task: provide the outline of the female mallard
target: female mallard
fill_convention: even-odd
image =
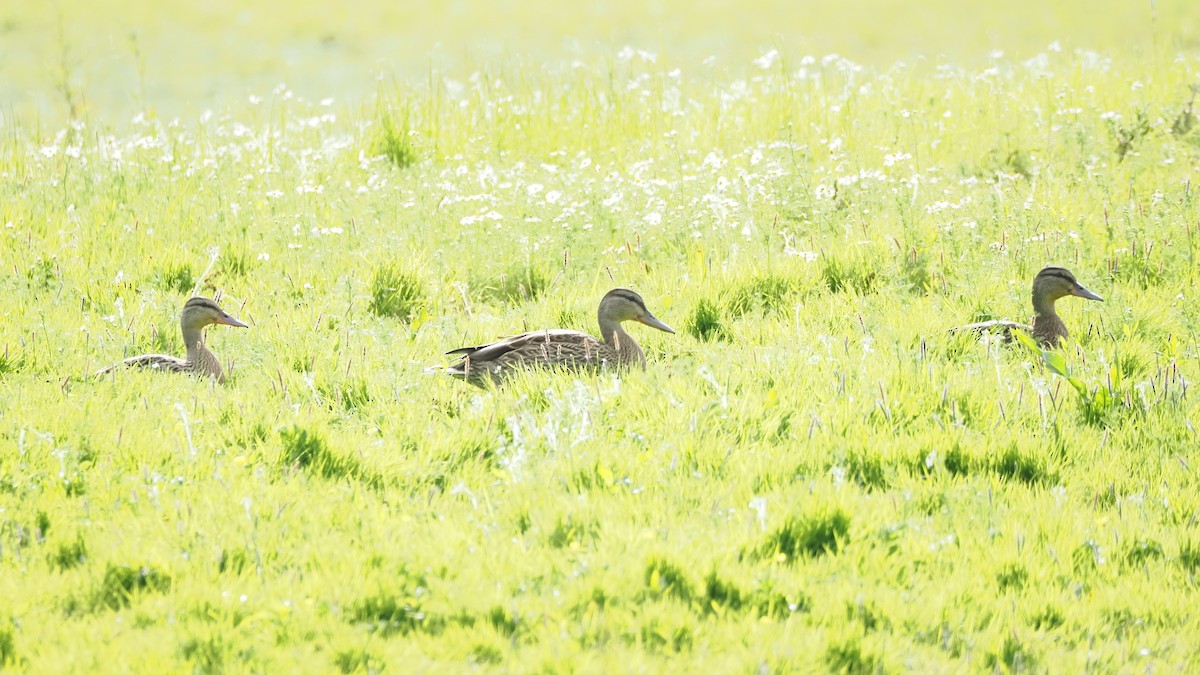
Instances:
[[[1035,314],[1032,325],[1000,320],[976,323],[956,328],[955,332],[968,330],[978,332],[1002,331],[1005,339],[1011,339],[1012,330],[1023,330],[1029,332],[1040,346],[1047,348],[1055,347],[1069,336],[1067,328],[1055,310],[1055,302],[1060,298],[1070,295],[1103,302],[1102,297],[1082,286],[1070,271],[1061,267],[1049,266],[1042,269],[1035,277],[1032,288],[1032,302]]]
[[[204,345],[203,329],[212,323],[238,327],[249,327],[225,312],[212,300],[202,297],[193,297],[185,303],[181,316],[181,328],[187,352],[185,359],[161,354],[151,354],[132,357],[98,371],[97,376],[124,367],[148,367],[166,371],[199,373],[214,378],[220,383],[224,382],[224,374],[218,358]]]
[[[553,329],[525,333],[485,345],[455,349],[446,354],[461,354],[461,360],[447,369],[448,373],[481,387],[490,382],[498,384],[517,370],[534,367],[560,368],[575,371],[599,370],[607,367],[644,366],[644,353],[636,342],[622,327],[622,322],[633,320],[669,333],[674,333],[673,329],[652,315],[639,295],[629,289],[617,288],[608,292],[600,303],[597,317],[603,342],[588,334],[571,330]]]

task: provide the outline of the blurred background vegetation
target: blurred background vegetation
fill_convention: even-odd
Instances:
[[[921,58],[970,64],[984,61],[993,50],[1004,50],[1009,58],[1025,58],[1058,41],[1064,49],[1151,53],[1170,59],[1176,51],[1200,49],[1200,3],[1191,0],[1022,2],[855,0],[831,3],[752,0],[748,2],[632,0],[548,3],[519,0],[456,0],[441,3],[381,2],[353,4],[267,0],[62,0],[58,2],[5,3],[0,14],[0,115],[59,116],[74,106],[79,113],[106,116],[146,110],[171,115],[264,94],[282,82],[304,98],[341,97],[352,103],[372,93],[379,77],[419,81],[433,69],[469,69],[498,57],[570,64],[578,58],[594,66],[594,57],[625,45],[655,53],[663,67],[684,67],[712,58],[719,65],[740,67],[772,48],[789,55],[837,53],[865,65],[885,68],[897,61]]]

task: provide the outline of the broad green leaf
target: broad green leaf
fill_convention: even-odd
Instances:
[[[1087,392],[1087,385],[1077,378],[1072,376],[1066,376],[1067,380],[1080,396],[1086,399],[1088,395]]]
[[[1045,364],[1052,372],[1064,377],[1070,377],[1068,368],[1065,357],[1060,353],[1056,351],[1046,351],[1042,353]]]
[[[1011,334],[1013,335],[1018,342],[1036,353],[1041,351],[1040,347],[1036,343],[1033,338],[1023,331],[1019,330],[1013,330]]]

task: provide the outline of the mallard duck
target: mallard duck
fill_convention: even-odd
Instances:
[[[598,320],[602,341],[588,334],[572,330],[552,329],[524,333],[489,344],[452,350],[447,355],[461,355],[461,360],[445,371],[482,388],[489,382],[500,384],[506,377],[520,369],[535,367],[558,368],[575,371],[599,370],[610,367],[644,366],[644,353],[632,336],[625,332],[621,324],[625,321],[636,321],[669,333],[675,333],[672,328],[654,316],[637,293],[621,287],[608,292],[599,303]]]
[[[1022,330],[1030,333],[1037,343],[1044,348],[1054,348],[1070,334],[1055,309],[1055,303],[1058,299],[1070,295],[1103,302],[1102,297],[1082,286],[1070,271],[1061,267],[1047,266],[1036,275],[1032,288],[1032,302],[1034,310],[1034,317],[1032,325],[1002,320],[981,322],[959,327],[953,331],[1003,332],[1005,340],[1010,339],[1012,330]]]
[[[216,324],[247,328],[246,324],[231,316],[219,307],[213,300],[202,297],[193,297],[185,303],[181,315],[181,328],[187,352],[184,359],[169,355],[151,354],[136,356],[98,371],[97,376],[125,367],[147,367],[167,371],[199,373],[216,379],[218,383],[224,382],[224,372],[218,359],[204,344],[203,329],[209,325]]]

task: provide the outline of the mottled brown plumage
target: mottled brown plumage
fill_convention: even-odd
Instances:
[[[484,345],[456,349],[446,353],[461,355],[462,359],[445,371],[482,388],[490,382],[500,384],[511,374],[525,368],[560,368],[573,371],[591,371],[635,365],[644,366],[644,353],[634,339],[621,326],[624,321],[636,321],[673,334],[674,330],[651,314],[640,296],[631,290],[619,288],[608,292],[601,301],[598,311],[598,319],[602,340],[582,332],[560,329],[553,329],[529,332]]]
[[[181,327],[186,350],[186,359],[162,354],[149,354],[132,357],[98,371],[95,375],[101,375],[126,367],[145,367],[164,371],[197,373],[211,377],[224,383],[224,372],[217,357],[205,346],[203,329],[209,325],[218,324],[240,327],[249,327],[225,312],[211,299],[194,296],[185,303],[181,316]]]
[[[1069,336],[1068,330],[1056,311],[1055,302],[1060,298],[1070,295],[1103,302],[1102,297],[1083,287],[1071,272],[1061,267],[1048,266],[1042,269],[1034,279],[1031,296],[1035,314],[1032,325],[1002,320],[975,323],[953,329],[953,331],[1000,332],[1004,340],[1012,339],[1011,331],[1022,330],[1030,333],[1037,343],[1044,348],[1053,348]]]

